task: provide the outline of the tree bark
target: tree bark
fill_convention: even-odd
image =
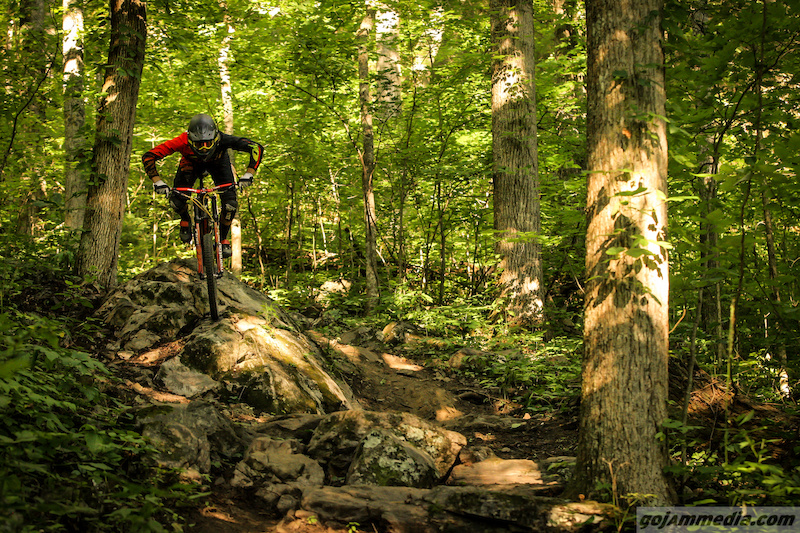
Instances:
[[[39,210],[36,206],[37,201],[45,197],[47,189],[42,173],[36,170],[36,164],[44,158],[44,151],[37,131],[46,120],[46,109],[45,100],[38,92],[42,82],[50,76],[48,65],[48,55],[43,48],[47,45],[45,29],[45,17],[46,9],[44,0],[23,0],[19,3],[21,47],[19,52],[25,63],[25,75],[41,81],[32,91],[27,107],[32,116],[30,120],[22,121],[22,131],[30,141],[24,144],[19,154],[29,160],[30,170],[21,174],[21,198],[17,214],[16,233],[23,235],[33,235],[37,223]]]
[[[375,309],[379,299],[379,291],[377,265],[377,236],[376,207],[373,181],[375,166],[373,122],[371,106],[371,96],[369,76],[369,45],[374,23],[374,8],[367,3],[367,12],[361,23],[358,34],[360,45],[358,56],[359,86],[359,95],[363,136],[363,146],[361,155],[362,169],[362,188],[364,205],[365,235],[366,287],[366,312]]]
[[[668,460],[666,448],[656,437],[667,414],[668,356],[668,261],[666,247],[666,189],[667,150],[661,16],[662,0],[587,0],[588,100],[588,167],[586,287],[582,391],[576,473],[572,491],[597,498],[600,484],[610,487],[616,501],[632,495],[652,495],[653,502],[666,503],[674,500],[674,492],[663,472]]]
[[[401,90],[400,57],[397,50],[399,14],[385,5],[381,4],[377,13],[376,38],[378,56],[376,66],[379,87],[377,100],[380,104],[380,118],[384,121],[396,116],[402,107]]]
[[[221,45],[218,60],[218,66],[220,78],[221,96],[223,107],[223,125],[225,133],[232,135],[234,131],[234,115],[232,97],[232,87],[229,63],[231,44],[235,30],[225,0],[220,0],[220,6],[223,11],[226,33]],[[229,235],[232,247],[231,270],[234,275],[240,275],[242,270],[242,256],[241,225],[239,217],[232,222],[232,230]],[[228,149],[233,175],[237,176],[236,163],[236,152]]]
[[[499,58],[494,62],[492,76],[492,108],[494,221],[498,236],[496,248],[501,257],[500,298],[506,302],[509,325],[530,326],[538,324],[542,317],[542,275],[540,234],[540,213],[538,167],[535,88],[534,26],[532,4],[521,0],[491,0],[492,38],[495,48],[494,55]]]
[[[125,207],[132,143],[132,135],[145,52],[146,30],[146,4],[141,0],[110,0],[111,40],[101,99],[99,104],[92,167],[92,177],[88,188],[86,216],[78,257],[78,272],[82,275],[95,275],[100,285],[107,288],[113,287],[116,283],[119,247]]]
[[[64,146],[65,158],[65,224],[73,230],[80,230],[83,226],[86,204],[87,174],[81,164],[86,156],[85,152],[86,140],[83,130],[85,123],[85,106],[83,94],[84,86],[83,43],[82,39],[83,29],[83,7],[77,0],[63,0],[63,48],[64,108],[63,112],[65,128]]]

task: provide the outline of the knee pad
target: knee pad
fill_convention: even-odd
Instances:
[[[235,199],[228,199],[223,202],[221,213],[222,222],[227,225],[231,224],[236,213],[238,208],[238,201]]]

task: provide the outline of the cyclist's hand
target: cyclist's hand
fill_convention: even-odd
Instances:
[[[253,174],[246,172],[239,180],[238,184],[240,189],[244,189],[252,185],[253,181]]]
[[[164,181],[159,179],[158,181],[154,182],[153,186],[155,192],[159,194],[168,195],[170,191],[170,188]]]

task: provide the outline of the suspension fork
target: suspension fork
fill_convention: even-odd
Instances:
[[[223,270],[223,264],[222,253],[219,229],[219,215],[217,207],[217,199],[216,195],[210,195],[211,204],[208,208],[206,194],[198,194],[194,206],[195,232],[195,241],[198,273],[203,277],[205,271],[202,256],[202,236],[209,232],[213,228],[214,255],[216,260],[216,265],[214,265],[214,270],[218,276],[222,274]]]
[[[215,193],[211,198],[210,215],[208,223],[212,223],[211,218],[213,218],[214,240],[216,264],[216,272],[219,277],[223,273],[223,267],[222,248],[221,244],[219,222],[219,212],[217,203],[218,197]]]
[[[198,194],[196,198],[193,199],[194,219],[194,237],[197,261],[197,266],[198,272],[201,278],[204,276],[204,268],[202,254],[202,236],[207,230],[207,218],[201,207],[205,200]]]

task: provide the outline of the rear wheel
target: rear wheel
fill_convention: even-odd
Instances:
[[[216,279],[217,270],[213,236],[210,231],[202,235],[202,255],[204,270],[208,291],[208,296],[211,318],[215,321],[219,319],[216,284]]]

